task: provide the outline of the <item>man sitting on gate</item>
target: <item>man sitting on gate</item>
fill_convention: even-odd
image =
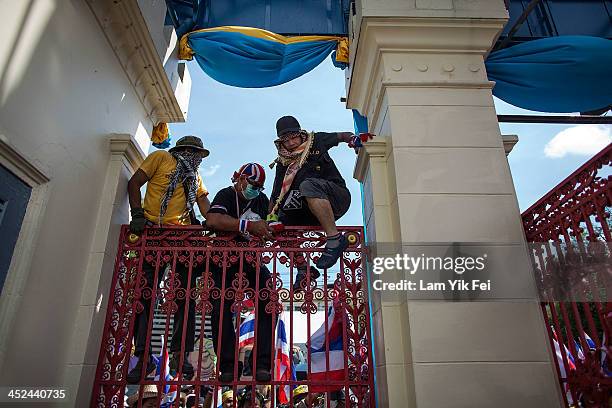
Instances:
[[[346,213],[350,205],[351,197],[344,180],[327,151],[343,141],[356,149],[361,146],[361,138],[350,132],[310,133],[302,129],[298,121],[293,116],[283,116],[276,123],[277,138],[274,142],[279,155],[271,165],[276,165],[276,174],[271,198],[269,219],[277,219],[285,225],[312,226],[321,226],[327,235],[327,239],[324,251],[316,263],[317,267],[323,269],[329,268],[335,264],[342,253],[348,246],[348,239],[338,231],[335,222]],[[301,283],[306,279],[307,265],[303,260],[298,266],[298,271],[294,285],[294,290],[301,290]],[[321,274],[316,268],[310,267],[311,280],[317,279]]]
[[[232,320],[234,311],[238,316],[240,311],[232,310],[232,304],[235,298],[233,294],[228,293],[228,289],[235,292],[234,288],[238,287],[240,267],[242,265],[243,279],[248,279],[248,284],[258,301],[256,320],[257,326],[255,380],[262,382],[270,381],[272,336],[272,316],[266,309],[270,296],[265,296],[261,290],[266,288],[270,275],[268,268],[262,263],[259,268],[259,277],[257,278],[257,259],[250,260],[241,252],[236,252],[231,255],[243,256],[242,261],[228,262],[226,269],[222,265],[223,261],[213,267],[213,274],[216,288],[225,288],[226,292],[221,298],[213,300],[212,323],[213,339],[220,361],[220,373],[219,380],[223,383],[231,383],[234,379],[234,372],[236,337],[236,330]],[[256,163],[249,163],[242,166],[232,177],[233,185],[220,190],[216,195],[206,216],[206,224],[208,228],[218,231],[238,232],[236,240],[243,242],[250,239],[251,235],[268,240],[273,239],[272,232],[265,219],[269,203],[268,199],[262,192],[265,179],[265,172],[262,166]],[[241,373],[240,366],[238,370],[238,378]]]
[[[201,160],[209,155],[209,151],[203,147],[201,139],[195,136],[185,136],[177,141],[176,145],[168,151],[158,150],[149,155],[128,182],[128,193],[132,219],[130,223],[130,231],[135,234],[141,234],[147,226],[160,225],[189,225],[196,221],[193,209],[196,202],[202,215],[208,211],[210,203],[207,197],[208,193],[198,172]],[[151,299],[140,298],[143,310],[137,314],[134,326],[135,354],[139,359],[137,364],[129,373],[127,379],[130,384],[136,383],[140,380],[143,367],[143,355],[145,350]],[[175,315],[170,350],[172,354],[172,366],[176,369],[180,356],[185,304],[185,297],[176,296],[176,301],[178,308]],[[182,371],[184,377],[190,379],[193,375],[193,368],[186,355],[194,350],[195,320],[195,302],[189,302],[185,343]],[[142,261],[142,272],[152,293],[156,294],[156,288],[153,289],[155,268],[150,262]],[[182,287],[187,289],[189,269],[182,263],[177,261],[175,272]],[[156,368],[149,354],[146,376],[151,374]],[[166,265],[159,265],[157,281],[161,282]],[[196,276],[196,268],[192,266],[191,277],[191,286],[195,286]],[[141,203],[141,187],[147,182],[144,203]]]

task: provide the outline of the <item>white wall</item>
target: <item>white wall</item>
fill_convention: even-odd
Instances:
[[[0,29],[0,113],[0,133],[7,137],[9,143],[49,176],[48,195],[37,238],[31,253],[15,253],[13,257],[31,257],[31,268],[22,293],[8,294],[20,301],[12,329],[5,333],[4,363],[0,368],[0,385],[62,385],[70,355],[76,345],[72,342],[92,241],[110,156],[109,143],[110,133],[134,134],[144,152],[148,150],[148,137],[146,133],[152,127],[130,83],[86,2],[77,0],[21,0],[16,1],[0,1],[0,14],[6,18]],[[118,234],[118,225],[128,221],[127,201],[125,197],[115,211],[111,234]]]

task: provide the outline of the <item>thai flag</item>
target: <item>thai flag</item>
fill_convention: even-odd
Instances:
[[[247,345],[251,345],[254,343],[255,331],[255,315],[253,311],[245,317],[240,326],[239,333],[239,349]]]
[[[577,352],[577,356],[580,360],[584,360],[585,358],[583,350],[579,339],[574,339],[574,341],[576,348]],[[591,350],[596,350],[596,345],[595,343],[586,332],[584,332],[585,340],[590,351]]]
[[[329,381],[340,381],[345,379],[343,339],[343,329],[342,314],[337,311],[336,300],[333,305],[329,307],[327,321],[310,337],[311,367],[311,371],[309,380],[318,384],[309,386],[309,392],[318,392],[333,391],[341,388],[337,385],[325,385]],[[329,353],[327,353],[326,346],[326,336],[328,340]],[[326,365],[329,360],[329,366]]]
[[[559,368],[560,377],[566,380],[568,379],[566,368],[570,371],[576,370],[574,359],[570,352],[565,345],[563,345],[565,354],[565,356],[562,351],[554,328],[551,328],[553,336],[553,341],[554,349],[558,364]],[[564,390],[568,402],[571,406],[573,404],[573,400],[569,386],[567,380],[564,384]]]
[[[161,335],[161,348],[159,356],[152,356],[156,366],[156,373],[154,379],[155,381],[159,381],[161,376],[162,366],[164,367],[165,381],[172,381],[173,377],[170,375],[169,360],[168,353],[165,344],[165,336]],[[163,393],[164,393],[160,402],[160,408],[169,408],[175,400],[177,393],[177,385],[172,385],[166,384]]]
[[[554,349],[555,347],[555,352],[559,366],[560,370],[561,378],[567,378],[566,367],[571,371],[575,370],[576,368],[573,357],[565,345],[564,344],[565,357],[561,351],[560,346],[557,340],[553,338]],[[563,363],[565,359],[565,364]]]
[[[562,354],[559,345],[559,339],[554,328],[555,327],[551,327],[552,334],[553,336],[553,340],[555,347],[555,351],[558,357],[561,358]],[[566,358],[570,364],[569,368],[572,370],[576,368],[574,358],[570,351],[565,344],[563,345],[566,356]],[[560,365],[562,360],[560,360],[559,359]]]
[[[223,408],[222,397],[222,387],[217,387],[217,401],[216,408]]]
[[[287,340],[286,329],[284,318],[285,315],[283,310],[280,315],[277,322],[275,338],[276,338],[275,347],[275,364],[274,381],[296,381],[296,375],[295,368],[290,359],[289,345]],[[290,400],[291,385],[281,386],[279,390],[279,401],[282,405],[288,403]]]
[[[596,350],[596,345],[595,343],[586,332],[584,334],[586,342],[590,350]]]
[[[574,338],[575,349],[576,347],[577,358],[582,361],[585,359],[584,353],[579,340],[575,339]]]
[[[608,377],[612,377],[612,370],[608,367],[608,363],[606,347],[606,336],[604,331],[602,339],[602,346],[600,352],[600,361],[602,369],[604,375]],[[596,345],[592,338],[585,332],[584,334],[585,338],[588,348],[592,351],[596,351],[597,349]],[[578,358],[584,361],[585,357],[581,346],[579,340],[575,340],[577,350]]]

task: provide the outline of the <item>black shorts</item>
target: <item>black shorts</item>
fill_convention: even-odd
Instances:
[[[279,213],[279,220],[286,225],[299,225],[310,226],[319,225],[319,221],[316,218],[310,211],[306,202],[305,198],[319,198],[329,200],[336,220],[343,216],[349,209],[351,201],[350,193],[346,187],[327,180],[315,178],[306,178],[299,186],[299,190],[293,190],[288,192],[289,195]]]

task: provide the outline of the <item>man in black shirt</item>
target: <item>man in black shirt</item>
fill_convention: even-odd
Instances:
[[[349,143],[350,147],[356,147],[356,137],[352,132],[316,133],[309,133],[301,129],[299,122],[293,116],[283,116],[276,122],[277,138],[274,142],[278,151],[278,156],[272,165],[276,165],[276,172],[270,205],[270,214],[278,215],[279,221],[286,225],[321,225],[327,236],[326,246],[321,256],[316,263],[316,267],[325,269],[334,265],[348,245],[347,238],[337,230],[335,221],[347,212],[351,201],[350,194],[342,177],[327,151],[341,142]],[[294,285],[294,290],[301,290],[300,284],[306,279],[307,264],[303,262],[298,268],[298,273]],[[310,268],[311,279],[316,279],[321,275],[316,268]]]
[[[239,234],[235,240],[249,240],[252,235],[264,239],[273,239],[272,232],[265,220],[270,200],[262,193],[265,177],[265,172],[262,166],[256,163],[249,163],[242,166],[234,175],[232,179],[233,185],[220,190],[214,198],[206,217],[206,225],[213,230],[235,232]],[[236,340],[236,330],[232,321],[232,305],[234,297],[226,290],[235,291],[232,284],[239,271],[240,261],[237,261],[227,267],[225,273],[225,286],[226,294],[222,298],[213,300],[212,322],[213,340],[216,349],[220,343],[220,350],[215,350],[220,359],[220,372],[219,380],[223,383],[228,383],[234,380],[234,363]],[[259,271],[259,279],[257,283],[256,260],[249,261],[244,256],[242,261],[244,275],[258,302],[257,311],[257,337],[255,345],[257,349],[257,363],[255,375],[257,381],[268,382],[271,377],[272,315],[265,310],[271,296],[264,294],[271,273],[262,262]],[[212,272],[216,288],[223,288],[223,265],[213,265]],[[221,310],[223,310],[223,317],[221,322]],[[242,373],[238,369],[238,377]],[[234,254],[240,256],[240,251]]]

